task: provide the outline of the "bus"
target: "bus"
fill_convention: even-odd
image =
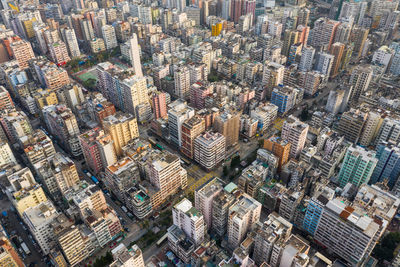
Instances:
[[[165,148],[161,145],[157,143],[155,146],[155,147],[161,151],[165,150],[163,149]]]
[[[26,244],[23,242],[22,244],[21,242],[21,247],[25,253],[26,255],[30,255],[31,253]]]
[[[156,244],[159,248],[163,242],[167,240],[168,234],[167,232],[166,234],[161,237],[156,243]]]

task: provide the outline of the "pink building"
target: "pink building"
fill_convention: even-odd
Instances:
[[[212,87],[208,85],[204,85],[204,84],[200,82],[196,82],[191,86],[190,91],[190,103],[192,107],[199,109],[203,109],[205,106],[205,99],[208,95],[212,94]]]
[[[86,162],[89,167],[94,173],[98,173],[102,171],[106,167],[115,163],[117,159],[113,145],[113,142],[110,135],[105,133],[101,128],[97,127],[97,128],[92,129],[83,134],[79,136],[82,152],[84,156]]]
[[[152,94],[152,104],[153,108],[154,120],[156,120],[160,118],[164,118],[167,117],[167,116],[166,96],[164,92],[160,92],[158,91]]]

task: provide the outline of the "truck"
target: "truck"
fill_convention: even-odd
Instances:
[[[94,176],[92,174],[91,179],[96,185],[99,184],[99,180]]]
[[[30,255],[31,253],[26,244],[23,242],[22,244],[21,242],[21,247],[25,253],[26,255]]]
[[[122,206],[121,208],[126,214],[128,212],[127,208],[124,206]]]

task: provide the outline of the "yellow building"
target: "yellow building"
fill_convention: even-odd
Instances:
[[[29,190],[25,189],[21,189],[21,190],[14,193],[13,194],[14,200],[13,198],[14,205],[17,210],[22,217],[23,212],[29,208],[32,208],[41,203],[47,201],[47,198],[41,186],[37,184],[34,186]]]
[[[33,27],[33,23],[36,22],[36,18],[34,16],[33,18],[25,20],[22,21],[22,24],[25,31],[27,37],[30,39],[34,37],[35,37],[35,33]]]
[[[39,109],[43,109],[44,106],[53,105],[54,105],[58,104],[58,100],[57,95],[53,90],[48,89],[44,90],[42,89],[38,89],[33,95],[34,98],[37,106]]]
[[[0,234],[0,266],[15,267],[21,267],[25,266],[24,264],[11,244],[7,237]]]
[[[103,125],[104,129],[111,137],[113,141],[114,148],[117,155],[120,156],[123,154],[122,147],[128,144],[128,142],[135,138],[139,137],[139,133],[136,119],[133,115],[126,113],[119,112],[114,115],[108,116],[103,121]]]
[[[212,28],[212,36],[219,36],[220,32],[221,34],[222,28],[222,23],[220,22],[218,22],[216,23],[211,26]]]

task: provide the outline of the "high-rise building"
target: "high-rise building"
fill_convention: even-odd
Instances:
[[[207,132],[200,135],[194,140],[194,157],[195,161],[208,170],[211,170],[225,159],[226,144],[225,142],[226,138],[222,134],[218,133]]]
[[[325,110],[334,114],[336,114],[340,112],[341,107],[344,100],[345,95],[345,91],[343,90],[331,90],[329,94],[327,103],[325,107]]]
[[[345,45],[344,43],[336,42],[331,47],[330,52],[334,57],[334,61],[331,70],[330,77],[333,78],[337,76],[341,70],[342,68],[342,61],[344,54],[345,49]]]
[[[264,140],[263,148],[273,153],[279,159],[278,168],[280,171],[282,167],[282,166],[286,164],[289,158],[291,144],[287,141],[281,139],[281,138],[277,136],[273,136],[268,139]]]
[[[203,215],[205,223],[208,229],[212,228],[213,202],[214,198],[223,190],[223,182],[218,178],[214,178],[200,187],[195,191],[195,205],[196,209],[200,211]]]
[[[80,134],[79,129],[76,118],[72,111],[64,105],[53,105],[44,107],[42,111],[43,117],[46,124],[47,128],[52,135],[56,137],[58,141],[66,146],[73,156],[78,156],[82,154],[81,148],[79,142],[78,135]]]
[[[80,57],[81,53],[79,47],[75,33],[75,30],[71,28],[66,28],[62,29],[62,34],[67,45],[70,57],[73,58]]]
[[[360,58],[363,52],[366,41],[368,37],[369,31],[369,29],[368,28],[364,28],[356,25],[351,32],[351,41],[354,42],[354,51],[357,56],[357,58]]]
[[[377,134],[383,120],[382,120],[381,116],[382,115],[377,112],[373,111],[369,111],[371,112],[368,112],[367,118],[363,127],[359,142],[361,146],[367,147],[370,145],[374,138]]]
[[[107,50],[108,50],[112,49],[118,46],[118,42],[117,41],[114,27],[110,25],[105,25],[101,27],[102,31],[102,37],[104,40],[105,45]]]
[[[86,163],[93,172],[97,174],[102,171],[108,166],[114,164],[117,160],[117,158],[114,150],[113,141],[110,135],[105,133],[102,129],[98,128],[94,128],[80,135],[79,138],[82,150]]]
[[[17,143],[21,137],[30,135],[33,131],[32,127],[27,116],[23,111],[7,110],[2,110],[0,118],[0,123],[8,139],[11,144]]]
[[[227,229],[228,235],[228,242],[230,247],[235,248],[239,246],[246,236],[249,230],[253,228],[259,221],[261,212],[262,205],[257,201],[248,195],[245,194],[240,197],[238,201],[229,208],[228,221]]]
[[[364,192],[360,190],[356,197],[355,201],[356,205],[350,205],[339,198],[328,201],[325,204],[314,235],[314,239],[319,243],[332,251],[341,258],[354,265],[365,261],[375,246],[377,242],[384,232],[387,226],[387,220],[389,212],[393,209],[393,201],[391,204],[386,197],[382,199],[382,193],[376,201],[375,198],[369,197]],[[380,211],[376,204],[379,201],[385,207]],[[372,196],[377,192],[367,192]],[[363,201],[361,197],[366,197]],[[363,202],[368,204],[364,206]],[[370,203],[370,207],[366,206]]]
[[[172,212],[173,220],[173,224],[179,227],[194,243],[198,245],[203,241],[206,229],[205,230],[204,218],[200,210],[192,206],[191,202],[185,198],[182,200],[173,207]]]
[[[68,52],[67,47],[65,43],[61,41],[59,41],[49,44],[48,45],[48,52],[49,50],[51,60],[55,63],[60,65],[64,65],[66,63],[71,60],[68,54]]]
[[[182,124],[182,128],[181,139],[182,137],[181,151],[184,155],[191,159],[193,159],[194,155],[195,143],[196,136],[197,137],[205,131],[205,122],[204,118],[195,115],[187,120]]]
[[[124,244],[120,244],[111,251],[114,261],[108,266],[111,267],[128,267],[132,266],[139,267],[145,267],[145,264],[143,259],[143,255],[141,250],[135,243],[130,250],[127,249]]]
[[[215,118],[214,125],[214,129],[225,137],[226,147],[227,149],[232,146],[236,145],[238,143],[240,126],[240,118],[241,112],[236,110],[230,109],[232,110],[227,110],[220,114]]]
[[[167,115],[166,94],[163,92],[157,91],[153,93],[151,98],[152,102],[153,114],[154,119],[156,120],[160,118],[165,118],[168,116]]]
[[[290,47],[294,44],[298,43],[299,32],[297,30],[293,30],[287,29],[284,33],[284,41],[281,53],[285,56],[288,57],[289,55]]]
[[[0,86],[0,110],[9,109],[14,108],[14,104],[12,99],[9,93],[4,86]]]
[[[54,234],[51,227],[51,224],[58,215],[59,214],[53,204],[49,199],[48,201],[41,203],[35,207],[31,207],[25,210],[22,217],[28,228],[40,247],[44,254],[48,254],[51,250],[54,239]]]
[[[286,141],[287,141],[291,144],[290,149],[290,157],[297,158],[300,154],[305,144],[309,127],[307,124],[302,122],[297,118],[290,115],[283,125],[282,129],[281,138]]]
[[[122,147],[126,145],[129,141],[138,137],[139,137],[139,133],[138,129],[137,122],[133,115],[127,113],[117,112],[116,114],[107,117],[103,119],[103,126],[106,133],[110,135],[114,146],[115,152],[118,156],[122,156]]]
[[[147,85],[146,78],[142,76],[135,76],[137,75],[127,78],[120,82],[120,86],[122,91],[122,96],[124,104],[124,111],[133,114],[135,114],[138,119],[138,109],[137,111],[138,106],[142,104],[148,104],[148,98]]]
[[[334,61],[334,56],[327,53],[326,53],[320,52],[322,53],[317,53],[317,55],[314,69],[319,72],[329,77]]]
[[[250,111],[250,117],[254,119],[258,120],[258,125],[257,127],[263,132],[267,130],[276,118],[277,116],[278,111],[278,107],[276,105],[269,103],[268,103],[263,106],[260,105],[254,109]]]
[[[1,142],[0,140],[0,166],[2,166],[13,163],[17,163],[14,155],[8,143],[6,140],[2,140]]]
[[[395,185],[400,173],[400,148],[392,144],[382,143],[377,145],[376,152],[376,157],[378,161],[370,180],[370,184],[374,184],[378,182],[382,182],[386,179],[390,188],[391,188]]]
[[[314,22],[314,26],[312,30],[310,35],[311,39],[310,45],[314,47],[325,47],[329,50],[332,44],[333,44],[335,33],[337,28],[340,24],[340,22],[332,20],[325,18],[319,18]]]
[[[312,47],[308,46],[304,46],[302,50],[302,53],[299,66],[299,70],[302,71],[309,71],[312,69],[315,51],[316,50]]]
[[[337,178],[337,182],[342,189],[348,182],[358,187],[364,184],[368,183],[378,161],[375,157],[375,152],[367,150],[358,146],[350,146],[347,151],[344,158],[340,171]]]
[[[186,66],[182,66],[174,72],[174,77],[175,87],[174,92],[176,96],[182,99],[188,99],[190,96],[190,74],[189,70]]]
[[[55,154],[56,151],[50,138],[40,129],[37,129],[29,135],[21,137],[19,141],[24,151],[24,152],[30,163],[32,165],[49,157]]]
[[[376,146],[384,142],[397,144],[400,140],[400,120],[394,118],[388,117],[386,117],[383,121],[381,126],[378,132],[375,142]]]
[[[45,67],[41,69],[44,82],[44,85],[49,89],[57,90],[61,88],[66,85],[70,84],[70,82],[68,74],[66,70],[58,67],[54,64],[51,65],[48,65]]]
[[[140,58],[139,48],[138,44],[137,37],[136,33],[133,33],[132,37],[130,40],[130,49],[131,61],[131,65],[133,66],[136,76],[140,77],[143,76],[142,71],[141,63]]]
[[[28,62],[29,60],[34,58],[35,57],[30,41],[21,40],[20,41],[12,42],[10,46],[13,56],[17,61],[20,68],[20,69],[24,69],[28,68]]]
[[[262,84],[266,86],[267,90],[267,97],[271,97],[272,89],[280,84],[283,84],[284,75],[284,71],[285,69],[283,65],[273,62],[269,62],[264,66]]]
[[[349,141],[353,143],[358,143],[360,137],[367,118],[368,114],[363,112],[359,110],[352,109],[348,111],[344,113],[343,113],[341,117],[337,127],[337,131],[341,134]]]
[[[169,129],[170,139],[173,144],[181,148],[182,142],[182,124],[188,119],[194,116],[195,112],[193,108],[189,107],[184,100],[178,99],[167,106],[169,107],[168,114]]]
[[[275,245],[288,239],[291,233],[293,227],[291,223],[280,216],[274,212],[268,216],[267,220],[263,223],[259,222],[256,226],[255,232],[254,247],[254,253],[253,258],[256,263],[261,266],[262,262],[269,263],[271,260],[271,256]]]
[[[1,266],[24,267],[25,265],[21,258],[19,257],[18,253],[14,248],[12,244],[9,239],[4,235],[6,234],[1,233],[0,236],[0,266]]]
[[[279,87],[274,88],[271,95],[271,103],[277,106],[278,108],[278,113],[283,114],[284,114],[289,111],[295,106],[297,93],[295,89],[291,87],[287,86],[283,87],[279,86]]]
[[[297,24],[297,26],[301,25],[306,26],[308,25],[308,23],[311,11],[307,8],[301,8],[298,13]]]
[[[212,94],[212,86],[211,86],[207,84],[203,84],[202,82],[197,81],[191,85],[190,90],[190,105],[197,109],[201,109],[205,108],[205,101],[206,97]]]
[[[157,158],[151,162],[146,170],[146,174],[150,181],[157,191],[153,197],[152,204],[153,209],[156,209],[167,197],[171,196],[176,193],[180,189],[185,189],[187,186],[187,173],[185,169],[180,165],[180,161],[179,157],[174,154],[167,152],[165,152]]]
[[[22,217],[23,212],[30,208],[37,206],[39,204],[47,201],[47,198],[42,188],[34,179],[32,172],[28,168],[24,168],[6,177],[11,185],[10,192],[10,198],[11,202],[19,214]]]
[[[229,209],[231,205],[233,205],[236,199],[233,195],[225,190],[221,190],[213,199],[212,204],[212,220],[211,218],[212,223],[211,228],[217,235],[221,237],[225,234],[227,230],[228,220]]]

